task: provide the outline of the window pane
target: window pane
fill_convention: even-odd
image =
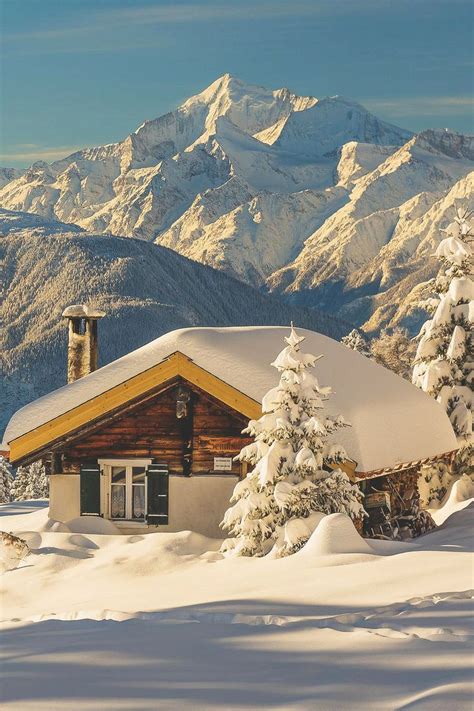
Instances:
[[[145,514],[145,487],[141,485],[133,485],[132,511],[132,518],[137,519],[144,518]]]
[[[121,485],[112,485],[111,490],[111,518],[125,518],[125,494],[126,490],[125,486]]]
[[[146,469],[145,467],[138,467],[134,466],[133,468],[132,466],[132,480],[134,484],[139,483],[144,483],[145,479],[145,475]]]
[[[125,484],[126,478],[126,468],[121,466],[112,466],[111,471],[112,478],[112,482],[117,484],[120,483]]]

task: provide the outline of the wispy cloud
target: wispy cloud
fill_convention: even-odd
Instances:
[[[472,96],[464,95],[459,96],[441,96],[419,97],[398,97],[394,99],[383,99],[371,98],[361,99],[361,103],[371,110],[389,113],[394,116],[408,116],[453,115],[464,115],[470,111],[474,112],[474,100]]]
[[[155,5],[132,5],[128,7],[101,9],[87,15],[87,21],[82,20],[82,15],[78,15],[74,25],[69,24],[56,27],[41,28],[13,33],[4,33],[4,41],[9,42],[20,40],[43,40],[50,41],[86,37],[92,33],[107,31],[128,30],[134,26],[158,27],[162,25],[207,23],[215,21],[219,22],[254,19],[301,18],[322,15],[338,15],[342,13],[351,13],[390,5],[391,0],[241,0],[236,2],[225,2],[171,3]],[[436,0],[410,0],[417,2],[427,2]]]
[[[286,0],[264,0],[247,2],[241,0],[237,3],[173,4],[159,7],[141,6],[119,9],[107,14],[107,18],[120,22],[124,22],[143,25],[150,23],[164,24],[173,23],[187,23],[234,20],[239,19],[264,19],[318,15],[326,11],[336,12],[340,9],[356,5],[375,5],[376,0],[294,0],[290,2]]]
[[[83,146],[56,146],[52,147],[40,146],[36,144],[16,144],[10,152],[0,153],[0,160],[2,164],[7,164],[10,162],[15,162],[32,163],[39,160],[43,160],[49,162],[63,158],[83,148]]]
[[[397,0],[397,5],[391,0],[220,0],[189,2],[160,2],[153,5],[142,5],[137,1],[123,8],[98,2],[96,11],[71,13],[63,24],[11,32],[4,31],[2,38],[5,50],[29,54],[38,52],[45,53],[108,52],[134,50],[154,47],[169,40],[163,32],[158,41],[157,32],[161,28],[172,26],[235,22],[251,20],[275,20],[315,18],[320,17],[339,17],[366,12],[376,13],[406,8],[417,5],[442,4],[448,0]],[[449,0],[450,4],[464,5],[472,0]],[[156,35],[150,38],[150,31]]]
[[[174,4],[155,6],[132,6],[128,8],[113,8],[105,10],[99,10],[87,16],[87,21],[69,25],[36,29],[12,33],[4,35],[4,41],[11,42],[22,40],[33,40],[50,41],[88,37],[91,33],[129,29],[134,26],[154,26],[189,23],[204,23],[212,21],[230,21],[239,19],[256,18],[293,16],[315,14],[319,5],[327,5],[327,0],[317,3],[307,2],[283,3],[277,2],[264,2],[259,4],[244,2],[235,5],[230,3]]]

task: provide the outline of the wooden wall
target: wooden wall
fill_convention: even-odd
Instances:
[[[195,392],[193,406],[194,410],[193,423],[193,473],[212,471],[214,457],[234,457],[244,445],[250,443],[252,439],[242,435],[241,431],[248,423],[246,419],[222,405],[203,393],[199,394]],[[233,464],[233,473],[239,472],[239,464]]]
[[[143,403],[121,414],[117,413],[114,418],[86,433],[81,434],[62,449],[63,472],[79,471],[80,461],[88,459],[111,458],[154,458],[168,463],[171,474],[183,474],[184,431],[183,421],[176,418],[176,384]],[[185,384],[192,393],[192,475],[212,473],[214,457],[234,457],[244,445],[252,440],[240,433],[246,425],[247,419],[195,387]],[[231,474],[240,474],[241,465],[234,462]]]

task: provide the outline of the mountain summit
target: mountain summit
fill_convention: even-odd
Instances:
[[[383,292],[418,269],[421,261],[426,273],[426,254],[414,256],[426,232],[420,220],[439,201],[456,194],[454,187],[460,181],[460,194],[473,167],[472,138],[445,131],[426,131],[417,135],[380,120],[357,102],[339,96],[320,98],[298,95],[285,88],[274,90],[247,84],[227,73],[173,111],[144,123],[119,143],[84,149],[52,164],[37,163],[25,172],[0,171],[0,207],[75,224],[96,234],[109,233],[153,241],[253,284],[275,290],[300,303],[324,305],[360,325],[366,322],[375,329],[401,320],[415,328],[417,315],[383,307]],[[451,205],[444,204],[442,221],[450,218]],[[405,251],[393,250],[394,235]]]

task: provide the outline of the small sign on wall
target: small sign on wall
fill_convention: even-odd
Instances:
[[[232,457],[214,457],[214,464],[213,469],[216,471],[232,471]]]

